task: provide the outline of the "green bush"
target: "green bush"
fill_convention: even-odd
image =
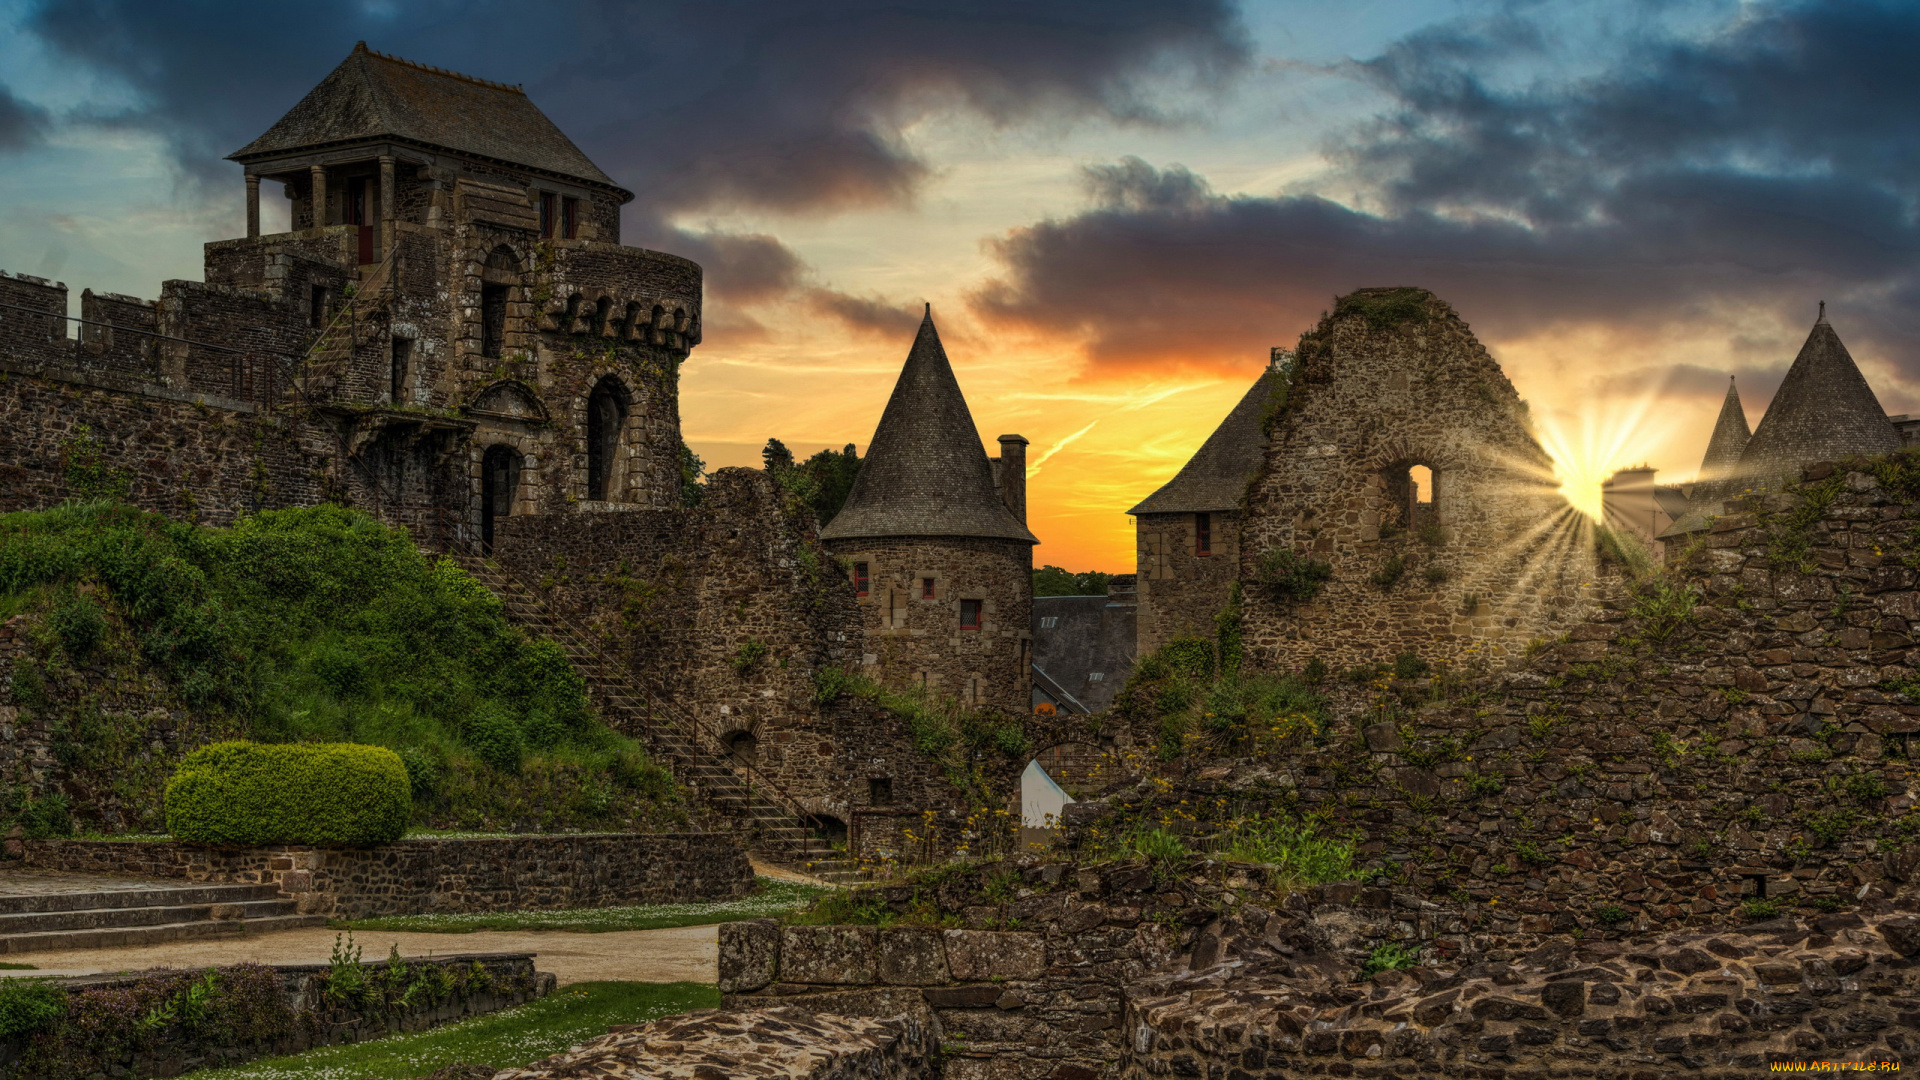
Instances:
[[[1290,548],[1274,548],[1264,554],[1257,565],[1253,578],[1256,583],[1265,587],[1280,597],[1297,601],[1307,601],[1318,595],[1333,574],[1329,562],[1299,557]]]
[[[395,841],[406,831],[412,808],[410,778],[399,754],[385,748],[353,744],[259,744],[235,741],[209,745],[187,755],[166,786],[166,819],[169,832],[179,841],[222,846],[254,846],[294,843],[363,848]]]
[[[66,1007],[66,991],[62,986],[39,979],[8,978],[0,981],[0,1041],[14,1041],[52,1027],[64,1014]]]

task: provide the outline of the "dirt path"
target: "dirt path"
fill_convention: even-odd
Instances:
[[[385,959],[396,943],[403,957],[485,952],[537,952],[536,969],[555,973],[560,983],[612,980],[651,982],[717,982],[717,926],[704,926],[588,934],[553,931],[483,931],[461,934],[355,931],[354,938],[366,963]],[[36,965],[35,971],[0,971],[0,976],[71,975],[138,970],[155,967],[199,967],[247,962],[290,964],[328,962],[336,931],[302,928],[235,938],[127,948],[73,950],[12,955],[4,959]]]

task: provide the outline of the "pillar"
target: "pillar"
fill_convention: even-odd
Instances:
[[[380,253],[383,258],[391,252],[394,241],[395,203],[395,157],[383,155],[379,157],[380,185]]]
[[[1025,453],[1029,441],[1016,433],[998,436],[1000,447],[1000,486],[1003,500],[1016,519],[1024,524],[1026,520],[1026,470]]]
[[[320,165],[312,165],[310,171],[312,180],[310,202],[312,210],[312,228],[324,227],[327,223],[327,185],[325,167]]]
[[[260,236],[260,218],[259,189],[260,179],[257,175],[249,174],[245,176],[246,194],[246,236],[251,239]]]

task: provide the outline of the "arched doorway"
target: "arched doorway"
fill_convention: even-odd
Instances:
[[[587,498],[591,501],[616,501],[621,492],[621,441],[628,410],[628,396],[624,386],[614,377],[606,377],[596,385],[589,398],[587,410]]]
[[[521,455],[511,446],[497,444],[487,448],[483,456],[481,495],[481,536],[483,552],[490,554],[493,549],[495,520],[509,515],[518,486]]]
[[[488,358],[502,358],[507,330],[507,310],[511,287],[518,282],[517,261],[509,248],[501,244],[490,253],[482,268],[482,278],[480,311],[481,321],[481,355]]]
[[[843,846],[847,843],[848,831],[846,823],[839,818],[828,814],[809,814],[802,817],[802,824],[813,832],[815,837],[826,841],[836,846]]]
[[[723,740],[733,761],[737,764],[750,767],[758,765],[758,739],[752,732],[740,731],[726,736]]]

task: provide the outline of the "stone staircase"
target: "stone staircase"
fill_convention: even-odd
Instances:
[[[768,779],[743,780],[731,757],[693,716],[640,686],[629,669],[603,652],[577,624],[554,611],[546,601],[492,561],[473,553],[454,551],[449,556],[502,601],[508,619],[531,636],[560,644],[587,685],[589,696],[612,727],[643,742],[658,763],[667,768],[691,795],[696,818],[715,830],[746,832],[750,849],[774,862],[837,884],[860,879],[853,863],[805,824],[794,801]]]
[[[0,895],[0,954],[160,944],[166,942],[246,935],[250,932],[324,926],[325,916],[296,914],[294,900],[282,896],[274,885],[183,885],[176,887],[132,888],[50,892],[21,895]]]
[[[309,403],[318,403],[331,398],[344,379],[351,365],[353,354],[373,329],[372,317],[387,310],[391,302],[390,282],[394,253],[390,251],[379,264],[359,267],[351,296],[342,298],[333,316],[295,367],[290,392]]]

